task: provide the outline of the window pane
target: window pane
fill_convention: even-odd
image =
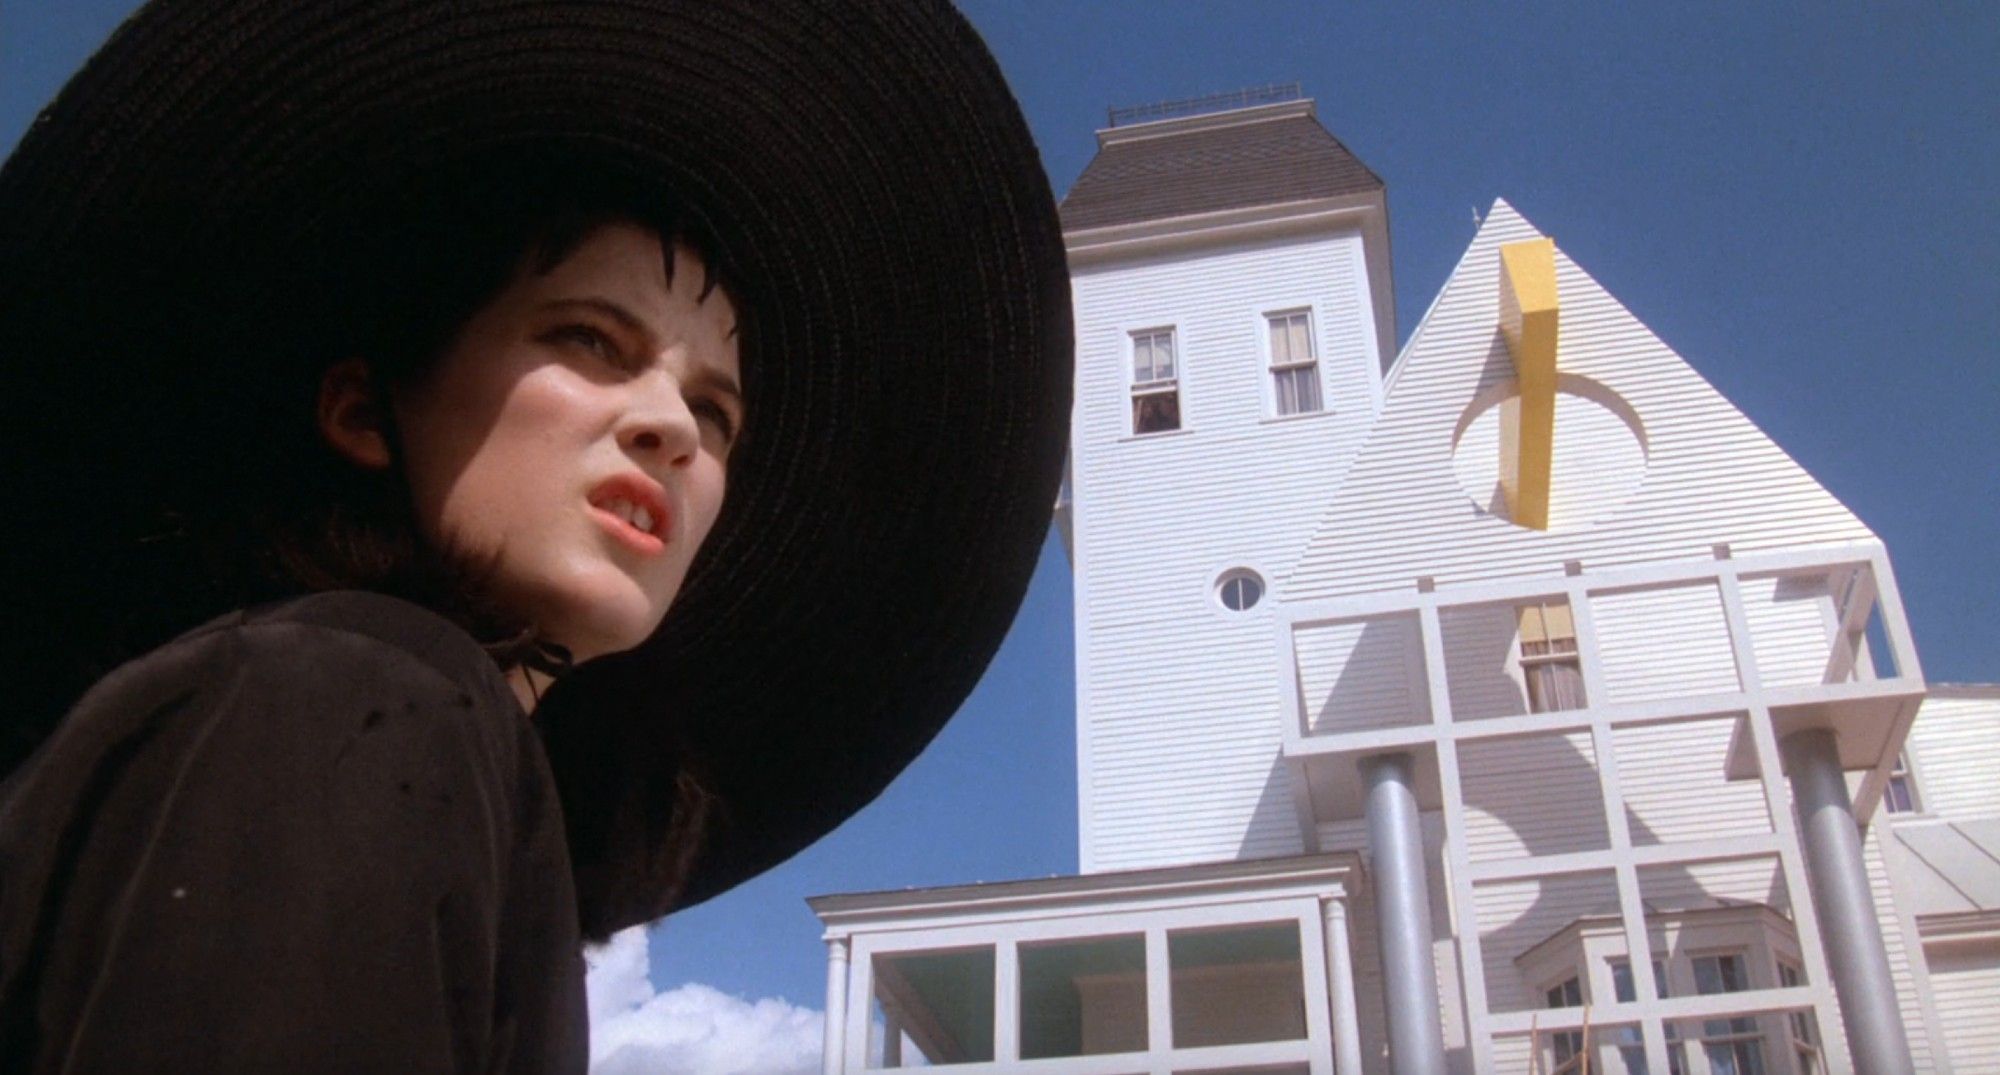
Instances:
[[[1575,660],[1554,659],[1537,661],[1533,663],[1523,662],[1523,672],[1528,692],[1531,712],[1555,712],[1585,708],[1585,698],[1580,667]]]
[[[1309,322],[1306,315],[1298,314],[1289,318],[1290,354],[1294,361],[1304,361],[1315,357],[1309,334]]]
[[[1286,325],[1286,320],[1282,318],[1270,318],[1269,323],[1271,361],[1273,365],[1282,365],[1292,361],[1292,354],[1289,344],[1289,336]]]
[[[1276,396],[1276,413],[1280,415],[1296,414],[1298,405],[1290,370],[1279,370],[1274,372],[1274,385]]]
[[[992,947],[964,951],[877,955],[874,959],[875,992],[885,1014],[892,1017],[931,1063],[990,1062],[993,1058],[995,959]]]
[[[1299,386],[1299,413],[1312,413],[1322,410],[1316,363],[1315,365],[1303,367],[1294,372],[1301,382]]]
[[[1174,366],[1174,339],[1172,333],[1165,333],[1154,336],[1155,375],[1157,379],[1166,380],[1175,377]]]
[[[1302,1039],[1306,1036],[1300,933],[1296,921],[1213,930],[1171,932],[1168,937],[1173,1048],[1181,1048]]]
[[[1135,396],[1133,402],[1134,409],[1133,426],[1134,432],[1140,434],[1176,430],[1181,427],[1178,406],[1178,395],[1176,391],[1164,391]]]
[[[1133,339],[1133,356],[1134,368],[1133,379],[1135,383],[1146,383],[1154,380],[1152,369],[1151,336],[1140,336]]]
[[[1147,1046],[1145,948],[1142,934],[1028,946],[1020,948],[1020,1038],[1022,1059],[1071,1057],[1146,1050]]]

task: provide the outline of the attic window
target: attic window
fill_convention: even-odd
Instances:
[[[1132,333],[1132,433],[1145,434],[1171,431],[1180,429],[1180,415],[1174,330],[1167,328]]]
[[[1517,611],[1519,621],[1520,663],[1531,713],[1582,709],[1587,705],[1571,608],[1565,601],[1544,601],[1520,606]]]

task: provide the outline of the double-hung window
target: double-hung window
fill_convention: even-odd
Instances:
[[[1132,433],[1144,434],[1177,430],[1181,425],[1178,392],[1175,335],[1171,328],[1137,331],[1131,335],[1132,366]]]
[[[1752,1015],[1705,1019],[1702,1024],[1702,1048],[1712,1075],[1765,1075],[1763,1041],[1757,1018]],[[1739,992],[1751,989],[1742,953],[1696,956],[1692,961],[1693,975],[1698,994],[1705,995]]]
[[[1812,1013],[1805,1011],[1788,1012],[1787,1022],[1798,1071],[1807,1075],[1819,1075],[1824,1071]],[[1779,984],[1786,988],[1802,986],[1805,981],[1803,970],[1792,964],[1780,959],[1777,964]]]
[[[1616,1027],[1613,1038],[1628,1075],[1650,1075],[1642,1035],[1637,1027]],[[1619,1003],[1633,1003],[1636,999],[1636,989],[1630,962],[1622,959],[1608,961],[1615,997]],[[1664,1026],[1669,1075],[1686,1075],[1688,1065],[1684,1043],[1680,1040],[1677,1025],[1669,1020]],[[1665,962],[1655,959],[1651,964],[1657,994],[1662,1000],[1668,996]]]
[[[1519,607],[1520,662],[1531,712],[1549,712],[1584,708],[1587,704],[1571,609],[1565,601],[1544,601]]]
[[[1550,1037],[1552,1052],[1552,1075],[1565,1075],[1582,1066],[1578,1059],[1583,1049],[1582,1031],[1566,1030],[1553,1032]],[[1578,1007],[1583,1004],[1581,984],[1579,977],[1572,976],[1545,990],[1546,1007],[1552,1009]]]
[[[1310,312],[1305,309],[1267,314],[1270,364],[1275,411],[1279,416],[1320,412],[1323,408],[1317,358],[1313,337]]]

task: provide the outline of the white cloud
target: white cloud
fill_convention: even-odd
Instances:
[[[797,1007],[777,997],[748,1001],[695,982],[657,993],[650,982],[647,937],[643,926],[616,933],[603,947],[586,950],[592,1075],[813,1075],[819,1071],[823,1020],[819,1010]]]

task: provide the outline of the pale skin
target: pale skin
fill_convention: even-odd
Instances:
[[[695,253],[676,245],[670,282],[659,237],[636,224],[610,224],[595,230],[546,275],[524,271],[470,319],[432,370],[388,399],[422,537],[494,562],[496,597],[580,662],[637,646],[660,625],[723,504],[728,455],[744,423],[735,307],[721,288],[701,295],[705,269]],[[379,470],[395,465],[381,394],[360,357],[331,367],[321,382],[318,425],[329,444],[356,465]],[[508,678],[524,709],[532,711],[546,681],[519,667]]]

